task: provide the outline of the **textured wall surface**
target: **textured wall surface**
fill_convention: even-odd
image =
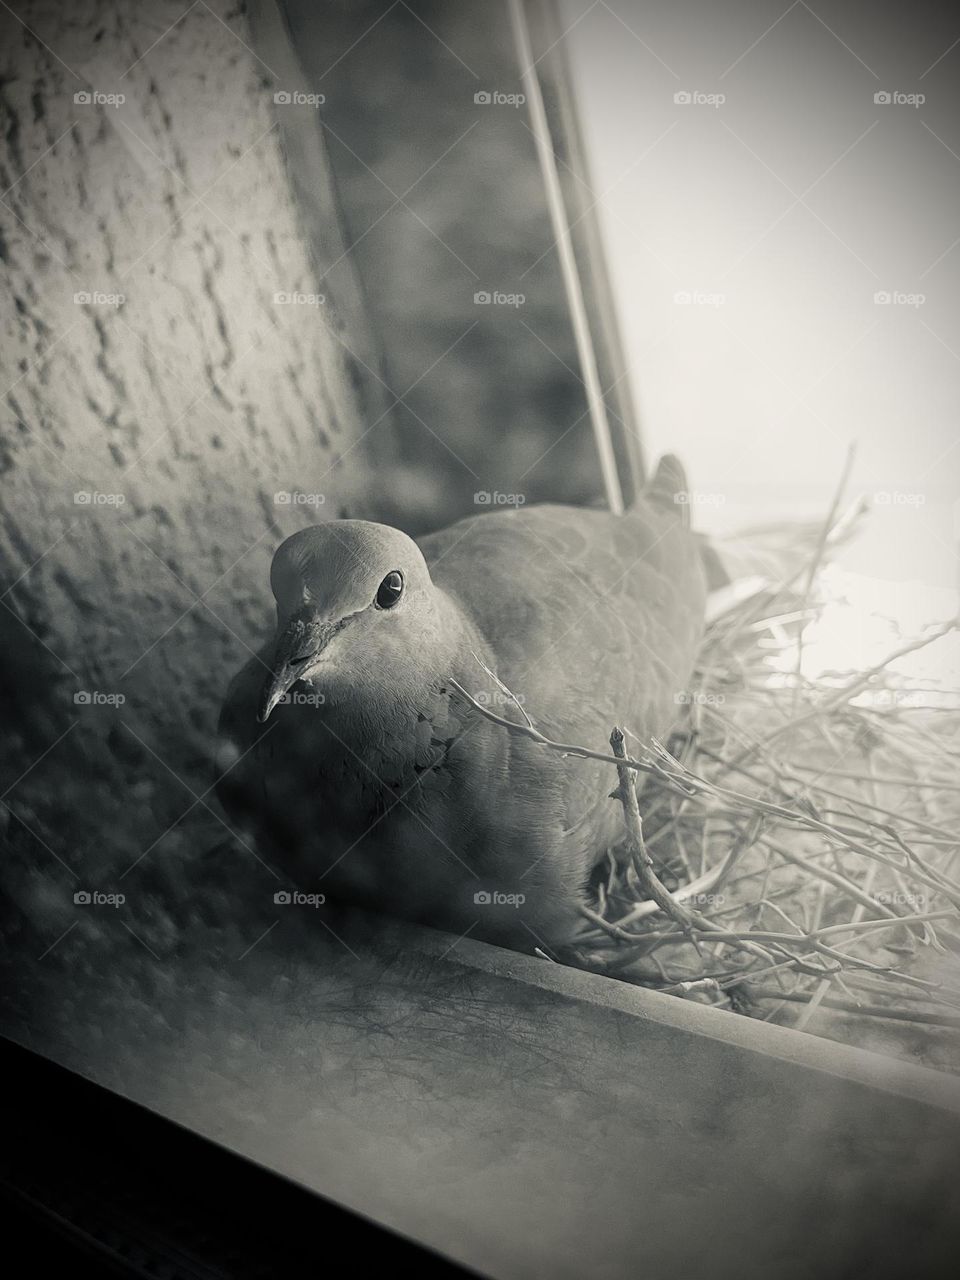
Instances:
[[[327,173],[310,174],[317,197],[307,238],[285,166],[281,135],[287,110],[316,125],[312,107],[275,106],[274,92],[286,87],[252,48],[245,14],[224,4],[85,0],[69,5],[27,1],[0,15],[0,200],[0,331],[2,335],[0,445],[0,623],[5,730],[0,818],[8,837],[7,871],[21,905],[46,940],[89,919],[73,909],[73,890],[125,888],[128,898],[149,874],[168,874],[198,841],[184,827],[202,815],[213,839],[228,836],[200,796],[209,785],[212,738],[219,701],[230,676],[273,622],[267,576],[271,553],[282,537],[318,517],[364,511],[356,496],[370,491],[363,458],[358,366],[334,296],[311,300],[324,265],[343,254]]]

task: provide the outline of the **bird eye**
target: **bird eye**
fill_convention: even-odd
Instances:
[[[388,609],[395,605],[402,595],[404,582],[402,574],[398,571],[392,571],[383,579],[376,594],[375,603],[378,608]]]

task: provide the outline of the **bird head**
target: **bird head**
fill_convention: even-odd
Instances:
[[[439,597],[420,549],[412,539],[393,527],[359,520],[337,520],[296,532],[278,548],[271,566],[271,584],[277,605],[278,628],[270,675],[263,685],[257,719],[264,722],[287,691],[300,679],[339,690],[367,687],[403,690],[441,635]]]

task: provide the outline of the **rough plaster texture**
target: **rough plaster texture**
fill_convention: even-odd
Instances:
[[[363,454],[358,362],[330,291],[322,304],[276,304],[275,293],[314,294],[324,264],[343,255],[328,172],[312,173],[309,237],[285,166],[276,76],[254,51],[243,11],[220,3],[199,3],[185,14],[182,1],[81,0],[73,5],[29,0],[0,15],[0,107],[4,127],[0,152],[0,333],[0,464],[4,477],[0,530],[4,721],[2,822],[9,838],[8,880],[45,941],[73,921],[73,889],[117,889],[119,875],[148,849],[147,860],[124,880],[128,897],[144,885],[139,872],[183,852],[185,826],[166,831],[209,785],[213,726],[227,680],[271,625],[268,562],[279,539],[321,515],[362,514],[371,497]],[[323,494],[323,505],[277,504],[277,492]],[[203,803],[193,807],[219,839],[228,836]],[[292,107],[309,128],[317,128],[312,109]],[[112,698],[112,703],[76,702],[81,692]]]

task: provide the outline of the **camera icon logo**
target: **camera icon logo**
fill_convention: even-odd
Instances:
[[[678,105],[689,105],[692,101],[692,94],[688,91],[678,91],[673,96],[674,103]]]
[[[892,94],[888,91],[879,91],[874,93],[873,100],[876,105],[889,105],[892,101]]]
[[[488,105],[491,103],[492,99],[491,93],[487,91],[479,91],[474,94],[474,103],[478,105]]]
[[[275,104],[282,105],[291,104],[291,95],[289,91],[276,91],[273,96],[273,100]]]
[[[291,505],[292,499],[291,493],[286,491],[280,491],[274,494],[274,503],[277,505]]]
[[[91,902],[91,894],[87,891],[76,891],[73,896],[74,903],[78,905],[89,905]]]
[[[489,491],[479,491],[474,494],[474,502],[478,505],[490,505],[493,497]]]
[[[76,105],[90,105],[92,101],[92,94],[87,91],[78,91],[73,96],[73,100]]]
[[[479,305],[487,305],[491,303],[492,297],[488,291],[481,290],[474,293],[474,304]]]
[[[273,900],[275,905],[289,905],[291,902],[291,896],[290,892],[281,890],[274,893]]]
[[[891,295],[889,291],[879,291],[874,293],[873,300],[875,305],[890,305],[892,300]]]
[[[478,905],[488,905],[492,902],[491,894],[487,891],[477,891],[474,895],[474,903]]]
[[[90,705],[92,700],[91,695],[88,691],[81,690],[76,692],[73,697],[74,704],[79,705]]]
[[[74,305],[90,305],[92,301],[92,296],[90,292],[86,291],[78,291],[73,296]]]

